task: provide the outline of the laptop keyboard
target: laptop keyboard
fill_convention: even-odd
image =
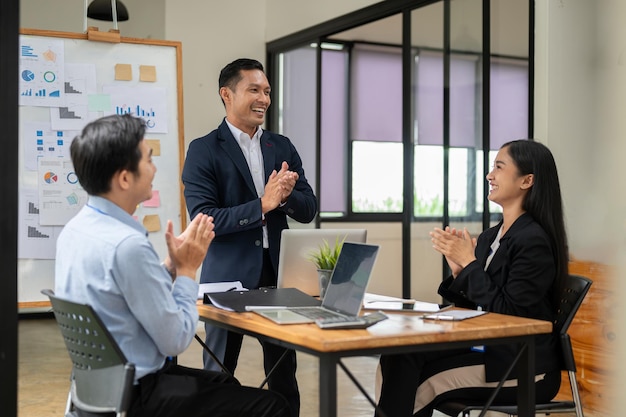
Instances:
[[[313,320],[322,319],[334,318],[338,319],[353,320],[353,317],[343,315],[332,311],[317,307],[293,307],[289,309],[297,313]]]

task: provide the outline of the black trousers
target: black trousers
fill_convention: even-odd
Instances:
[[[426,380],[448,370],[476,365],[484,365],[484,354],[466,349],[434,351],[394,355],[382,355],[380,361],[382,376],[381,394],[378,406],[387,417],[431,417],[436,404],[451,399],[472,403],[483,403],[487,401],[495,389],[491,387],[468,387],[453,389],[440,394],[436,397],[426,406],[414,414],[414,405],[417,388]],[[560,369],[547,373],[543,379],[535,383],[537,402],[548,402],[555,396],[559,389],[560,383]],[[496,397],[495,404],[515,404],[517,399],[517,386],[502,388]],[[380,413],[376,413],[376,417],[380,417]]]
[[[256,388],[241,386],[237,380],[224,373],[188,368],[177,365],[172,362],[167,362],[165,366],[158,372],[144,376],[135,390],[135,395],[129,411],[129,417],[243,417],[273,417],[278,416],[289,417],[289,407],[285,399],[279,394],[269,391]]]
[[[276,366],[282,356],[285,355],[268,379],[268,386],[269,390],[282,394],[288,401],[291,411],[291,417],[298,417],[300,408],[300,398],[296,375],[297,364],[295,351],[291,349],[287,349],[274,344],[260,341],[263,351],[264,370],[266,375]],[[224,361],[225,367],[234,375],[243,340],[243,335],[239,333],[229,331],[226,346]],[[268,287],[276,285],[276,274],[272,265],[268,250],[264,250],[264,256],[262,274],[258,287]]]

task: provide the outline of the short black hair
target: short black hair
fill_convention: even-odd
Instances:
[[[241,71],[246,70],[259,70],[264,72],[264,67],[259,61],[247,58],[240,58],[228,64],[220,71],[218,92],[223,87],[227,87],[233,90],[235,86],[242,78]]]
[[[139,146],[144,137],[146,126],[143,119],[127,115],[114,115],[103,117],[91,122],[84,127],[80,135],[76,136],[70,145],[70,152],[75,171],[81,185],[89,195],[100,195],[110,191],[112,178],[115,173],[121,170],[126,169],[133,173],[137,172],[139,163],[142,157],[141,150]]]

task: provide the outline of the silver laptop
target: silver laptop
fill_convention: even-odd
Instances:
[[[359,316],[367,286],[379,251],[379,246],[367,244],[348,242],[344,242],[327,290],[321,306],[307,307],[265,307],[251,310],[280,324],[289,324],[314,322],[318,319],[324,319],[333,317],[354,319]]]
[[[296,288],[305,293],[312,296],[319,296],[319,286],[317,269],[315,265],[309,258],[310,252],[316,250],[325,240],[332,246],[337,240],[347,242],[366,243],[367,229],[286,229],[282,231],[279,255],[277,282],[277,288]]]

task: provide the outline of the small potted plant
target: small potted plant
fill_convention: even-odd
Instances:
[[[331,276],[334,269],[342,247],[345,237],[340,241],[338,235],[337,237],[334,246],[331,247],[328,241],[324,239],[322,244],[319,245],[318,249],[309,253],[309,258],[317,267],[320,289],[320,298],[323,298]]]

